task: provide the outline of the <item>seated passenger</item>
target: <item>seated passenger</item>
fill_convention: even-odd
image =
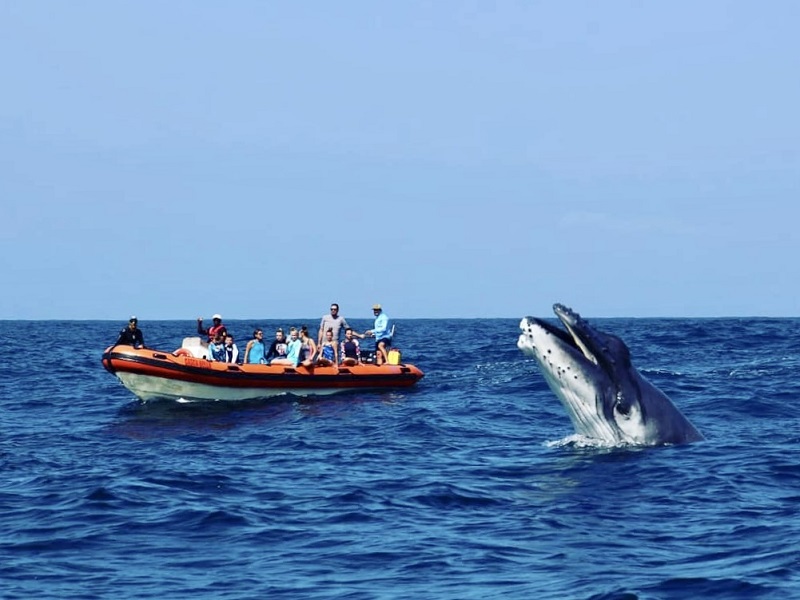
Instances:
[[[314,365],[317,352],[317,348],[316,344],[310,336],[306,325],[301,326],[299,338],[301,342],[300,364],[306,367],[310,367]]]
[[[293,327],[290,330],[290,340],[287,345],[287,353],[285,358],[276,358],[272,360],[271,365],[283,365],[295,367],[300,363],[300,354],[302,343],[298,338],[298,330]]]
[[[352,329],[348,327],[345,331],[345,340],[341,342],[339,354],[341,357],[341,364],[345,366],[353,366],[359,364],[361,359],[360,352],[360,348],[358,340],[354,338],[354,333]]]
[[[266,364],[265,353],[265,348],[263,342],[263,331],[260,329],[256,329],[253,334],[253,339],[248,342],[244,356],[244,364]]]
[[[234,342],[234,337],[232,334],[228,334],[225,338],[224,343],[225,358],[224,361],[230,363],[237,363],[239,353],[238,348]]]
[[[269,365],[273,359],[280,358],[285,358],[287,353],[287,342],[282,328],[276,329],[275,337],[266,355],[266,360]]]
[[[319,349],[319,355],[316,364],[322,366],[330,366],[338,364],[338,351],[333,336],[333,328],[328,328],[325,332],[325,338]]]
[[[221,334],[217,333],[209,344],[208,347],[208,354],[209,360],[223,362],[225,362],[225,357],[226,355],[224,342]]]

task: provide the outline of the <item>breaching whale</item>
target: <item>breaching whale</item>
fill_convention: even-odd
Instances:
[[[652,445],[688,443],[705,439],[674,405],[666,395],[644,378],[631,363],[629,349],[619,337],[596,330],[577,313],[559,303],[552,308],[567,331],[539,319],[525,316],[520,323],[521,332],[517,345],[525,354],[535,359],[547,383],[563,404],[578,434],[611,444]]]

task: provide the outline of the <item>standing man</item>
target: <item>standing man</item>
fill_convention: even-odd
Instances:
[[[330,314],[323,315],[320,324],[318,335],[318,340],[317,347],[321,345],[325,337],[325,333],[328,329],[332,330],[334,343],[338,346],[340,339],[340,332],[348,328],[349,326],[345,318],[339,314],[339,305],[333,302],[330,307]]]
[[[212,317],[212,326],[207,328],[203,328],[203,318],[201,317],[197,319],[197,333],[201,335],[206,335],[208,339],[206,340],[209,342],[213,341],[214,337],[218,334],[227,334],[227,330],[226,326],[222,324],[222,318],[220,314],[214,314]]]
[[[144,349],[145,347],[142,330],[138,329],[138,320],[136,316],[132,316],[127,327],[123,328],[120,333],[115,345],[130,345],[137,349]]]
[[[373,312],[375,317],[373,329],[365,332],[364,336],[376,338],[376,357],[378,366],[388,361],[388,351],[391,344],[391,325],[388,316],[383,312],[380,303],[373,305]]]

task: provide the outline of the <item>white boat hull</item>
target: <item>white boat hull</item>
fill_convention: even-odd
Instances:
[[[329,395],[349,390],[341,388],[315,388],[311,389],[293,388],[289,389],[271,388],[228,388],[127,372],[117,372],[117,376],[125,387],[144,401],[159,399],[172,399],[182,401],[241,401],[271,398],[289,395],[298,396],[321,395]],[[363,391],[369,388],[358,388]]]

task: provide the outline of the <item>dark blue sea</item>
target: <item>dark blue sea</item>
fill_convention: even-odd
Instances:
[[[416,599],[573,598],[577,599],[800,598],[800,319],[595,319],[593,325],[624,338],[640,371],[663,390],[708,439],[691,445],[648,448],[602,448],[577,439],[563,409],[531,361],[516,348],[519,319],[467,320],[399,320],[396,344],[427,376],[412,390],[232,404],[139,403],[100,363],[101,353],[126,322],[1,321],[0,338],[5,347],[0,384],[0,598],[189,598]],[[148,346],[171,350],[194,331],[194,321],[140,322]],[[229,321],[242,350],[255,324],[267,330],[304,321]]]

